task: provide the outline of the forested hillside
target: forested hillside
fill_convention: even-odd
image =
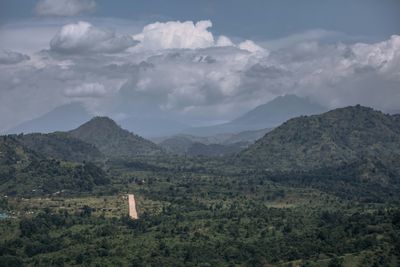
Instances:
[[[380,161],[398,167],[398,160],[400,153],[400,125],[396,116],[388,115],[370,108],[359,106],[354,106],[330,111],[321,115],[307,116],[291,119],[267,134],[239,155],[238,159],[244,163],[275,170],[286,170],[301,169],[306,170],[324,167],[335,166],[365,159],[372,161]]]
[[[69,132],[70,135],[85,142],[95,145],[103,154],[109,157],[133,156],[142,155],[154,155],[162,153],[162,149],[153,143],[145,139],[119,127],[114,121],[106,117],[96,117],[82,125],[76,129]]]
[[[63,132],[54,132],[56,133],[42,134],[38,133],[34,134],[21,134],[14,137],[19,141],[28,148],[39,153],[46,157],[63,160],[80,162],[85,161],[94,161],[102,159],[104,157],[100,151],[92,144],[85,142],[81,141],[81,140],[71,136],[70,134]]]
[[[90,162],[82,164],[67,162],[53,159],[49,159],[31,150],[18,142],[14,136],[2,136],[0,142],[0,192],[5,195],[16,196],[34,196],[50,194],[63,191],[82,192],[87,191],[91,191],[95,186],[109,184],[109,179],[104,171]]]

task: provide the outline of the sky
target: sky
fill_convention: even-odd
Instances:
[[[205,125],[229,120],[280,95],[293,94],[309,98],[329,108],[360,104],[370,106],[388,112],[400,110],[400,0],[303,0],[263,0],[245,1],[233,0],[177,1],[150,0],[144,1],[123,0],[117,1],[95,0],[0,0],[0,131],[39,116],[59,106],[74,102],[82,103],[93,115],[107,115],[119,120],[133,116],[171,119],[191,125]]]

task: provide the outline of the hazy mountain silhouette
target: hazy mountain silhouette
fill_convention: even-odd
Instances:
[[[48,133],[58,131],[66,131],[71,130],[77,127],[92,117],[83,106],[79,103],[71,103],[64,105],[60,106],[37,118],[22,123],[11,129],[6,132],[9,133],[14,134],[25,133]]]
[[[303,115],[307,115],[318,114],[326,111],[326,108],[306,98],[299,97],[295,95],[283,95],[285,96],[280,96],[265,104],[261,105],[239,117],[227,123],[212,126],[191,128],[184,131],[184,133],[203,136],[219,134],[220,133],[236,133],[244,131],[264,129],[267,128],[273,128],[277,126],[291,118],[297,117]]]

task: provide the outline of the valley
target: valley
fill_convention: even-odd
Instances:
[[[269,132],[247,148],[231,155],[214,157],[178,155],[164,150],[154,143],[123,130],[109,118],[95,118],[77,129],[65,133],[3,136],[0,143],[0,187],[1,193],[0,212],[8,216],[1,220],[0,261],[8,266],[29,265],[82,265],[95,266],[99,264],[127,266],[195,266],[207,264],[213,266],[335,266],[397,266],[399,262],[400,228],[399,131],[398,116],[387,115],[368,108],[356,106],[331,111],[320,115],[295,118]],[[128,194],[134,194],[137,212],[129,217]],[[330,125],[341,124],[332,128],[318,125],[328,121]]]

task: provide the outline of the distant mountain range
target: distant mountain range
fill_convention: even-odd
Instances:
[[[237,133],[245,131],[256,130],[268,128],[273,128],[279,125],[289,119],[303,115],[319,114],[328,110],[307,98],[302,98],[295,95],[285,95],[276,98],[265,104],[261,105],[239,117],[227,123],[212,126],[191,128],[184,131],[183,133],[201,136],[207,136],[224,133]]]
[[[330,167],[339,167],[345,164],[357,163],[356,167],[352,167],[352,171],[357,168],[361,177],[365,179],[386,179],[400,175],[400,115],[389,115],[363,106],[354,106],[332,110],[321,115],[303,116],[292,119],[271,131],[237,156],[238,163],[255,167],[259,169],[284,171],[289,170],[309,170]]]
[[[125,129],[145,137],[158,137],[175,135],[180,133],[199,136],[209,136],[223,134],[234,134],[246,131],[250,131],[276,127],[288,119],[302,115],[320,114],[326,109],[306,98],[298,97],[294,95],[286,95],[277,98],[263,105],[261,105],[228,123],[212,126],[191,128],[188,125],[167,117],[153,117],[131,116],[117,122]],[[92,118],[92,116],[81,103],[71,103],[56,108],[37,118],[24,122],[5,132],[10,134],[29,133],[49,133],[59,131],[68,131],[76,128],[80,125]]]

